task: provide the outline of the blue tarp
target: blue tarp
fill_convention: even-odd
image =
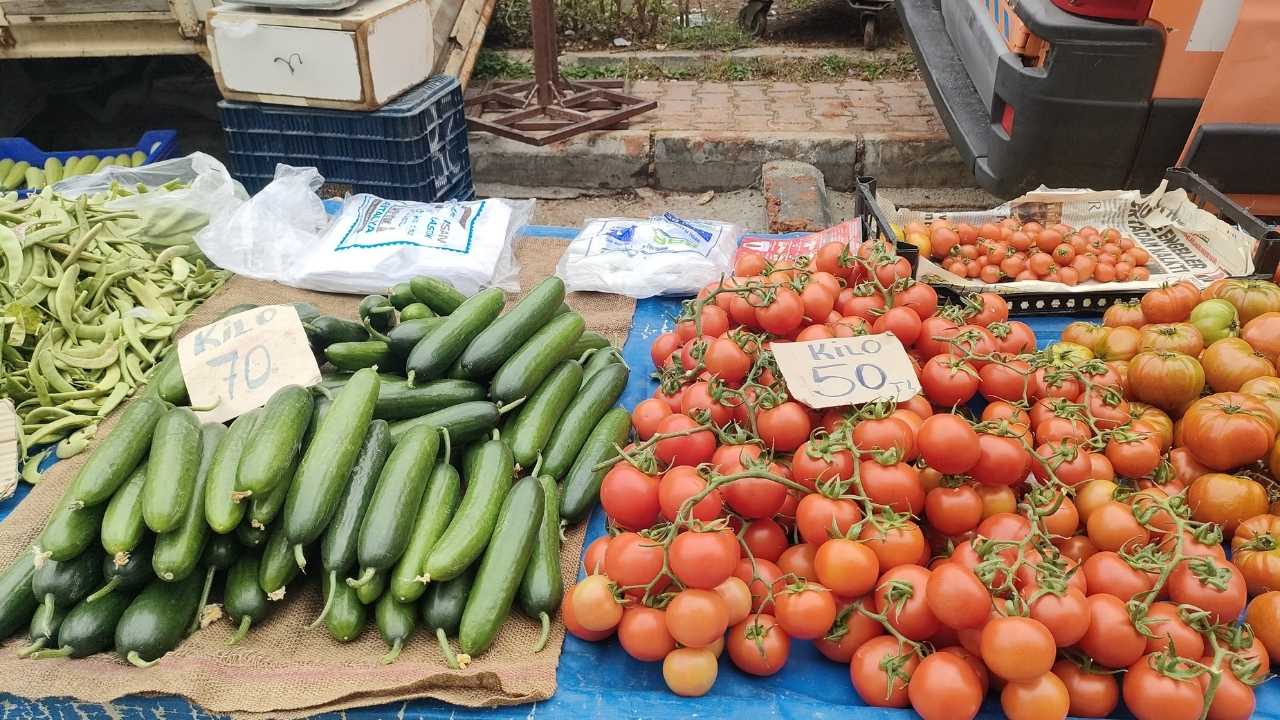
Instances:
[[[905,720],[916,716],[909,711],[871,708],[863,705],[850,685],[848,666],[827,661],[807,642],[793,641],[789,663],[775,677],[759,678],[740,673],[726,657],[721,660],[716,686],[706,697],[690,699],[677,697],[668,691],[662,678],[660,663],[640,663],[626,655],[616,641],[589,644],[570,636],[566,638],[557,674],[557,693],[549,701],[505,708],[465,709],[434,701],[417,701],[345,711],[346,718],[381,718],[396,716],[411,720],[445,718],[593,718],[597,717],[659,719],[675,717],[718,717],[863,720]],[[33,702],[0,693],[4,720],[30,717],[57,720],[107,720],[122,717],[212,717],[182,698],[124,698],[107,708],[60,698]],[[621,403],[629,408],[652,394],[657,385],[647,376],[652,369],[648,346],[654,336],[672,327],[671,319],[679,309],[678,300],[654,299],[637,302],[632,329],[622,353],[633,371]],[[1042,346],[1057,340],[1066,324],[1089,316],[1026,317]],[[1274,680],[1259,688],[1257,719],[1280,720],[1280,686]],[[589,521],[588,542],[604,533],[603,513],[597,508]],[[980,717],[986,720],[1002,717],[997,698],[989,697]],[[536,228],[531,234],[571,238],[575,231],[557,228]],[[26,492],[24,486],[15,498],[0,504],[0,518],[5,517]],[[322,717],[338,719],[337,713]]]

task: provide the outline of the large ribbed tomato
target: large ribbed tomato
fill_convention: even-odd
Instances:
[[[1265,313],[1280,311],[1280,287],[1270,281],[1252,280],[1227,280],[1217,288],[1215,297],[1226,300],[1236,307],[1242,324],[1246,324],[1256,317]]]
[[[1261,353],[1256,352],[1249,343],[1240,338],[1225,338],[1214,343],[1204,350],[1201,359],[1207,382],[1212,389],[1218,392],[1237,392],[1245,382],[1254,378],[1275,376],[1276,370],[1274,363]]]
[[[1263,514],[1245,520],[1236,529],[1231,542],[1232,560],[1243,576],[1250,596],[1273,590],[1280,589],[1280,516]]]
[[[1178,413],[1189,403],[1199,397],[1205,383],[1205,373],[1200,363],[1196,358],[1180,353],[1159,351],[1137,353],[1130,361],[1128,378],[1129,391],[1133,398],[1160,408],[1171,413]]]
[[[1181,443],[1205,466],[1215,470],[1230,470],[1264,458],[1274,443],[1277,431],[1276,420],[1268,406],[1255,396],[1233,392],[1214,394],[1196,401],[1188,408],[1181,421]]]

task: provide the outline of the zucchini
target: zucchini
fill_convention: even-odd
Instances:
[[[488,394],[484,387],[471,381],[446,379],[430,381],[410,388],[402,378],[393,383],[383,382],[374,409],[374,417],[386,420],[398,420],[414,418],[464,403],[484,400]]]
[[[296,577],[299,571],[299,566],[296,561],[282,524],[271,530],[262,551],[258,578],[260,587],[270,600],[276,601],[284,598],[286,585]]]
[[[32,591],[32,582],[35,572],[32,550],[21,553],[0,575],[0,639],[7,638],[23,626],[28,624],[38,605],[36,598]]]
[[[390,346],[382,340],[368,340],[366,341],[334,343],[325,348],[324,354],[330,365],[340,370],[354,371],[366,368],[387,368],[391,359]]]
[[[475,569],[473,565],[456,577],[448,581],[430,584],[427,588],[420,605],[423,624],[436,635],[437,641],[448,666],[453,669],[459,669],[458,659],[449,645],[447,637],[457,635],[461,618],[474,577]]]
[[[586,324],[580,314],[570,312],[556,317],[542,327],[507,359],[494,375],[490,385],[490,398],[500,404],[507,404],[532,394],[557,364],[567,356],[568,349],[581,334]]]
[[[284,509],[283,523],[289,543],[295,546],[300,568],[304,563],[302,557],[303,546],[316,540],[324,531],[336,509],[340,495],[360,452],[362,442],[370,422],[379,390],[380,381],[375,369],[365,369],[356,373],[336,395],[329,410],[317,424],[314,436],[303,456],[289,490]]]
[[[294,465],[314,409],[311,392],[295,384],[278,389],[269,399],[260,412],[258,424],[244,448],[237,474],[236,490],[250,494],[265,494],[285,479]]]
[[[189,627],[199,613],[204,581],[203,573],[192,573],[184,579],[172,583],[157,579],[149,583],[122,614],[115,628],[115,650],[122,658],[139,667],[150,666],[176,647],[188,633]]]
[[[120,591],[92,600],[87,599],[74,606],[63,619],[57,633],[58,649],[42,650],[30,656],[39,659],[58,657],[81,658],[112,648],[116,626],[134,598],[133,592]]]
[[[413,292],[409,282],[401,282],[393,285],[388,294],[388,298],[393,307],[401,311],[408,306],[419,302]]]
[[[563,583],[560,561],[561,537],[558,491],[555,479],[543,474],[538,480],[543,496],[542,517],[529,561],[518,588],[517,597],[521,610],[527,615],[540,621],[542,630],[533,652],[539,652],[544,648],[550,634],[550,616],[557,611],[563,596]]]
[[[240,545],[229,535],[215,535],[208,540],[200,561],[205,565],[220,570],[228,569],[241,555]]]
[[[480,556],[489,540],[495,526],[503,500],[511,489],[514,464],[510,449],[501,440],[490,440],[481,444],[472,452],[463,457],[467,486],[461,502],[448,527],[434,546],[424,566],[423,574],[428,582],[449,580],[457,576]]]
[[[566,522],[575,522],[585,519],[597,502],[601,483],[607,469],[595,469],[598,464],[617,456],[618,450],[625,442],[631,426],[629,413],[623,408],[613,408],[608,411],[592,430],[563,480],[560,504],[560,515]]]
[[[611,346],[610,340],[599,334],[589,330],[584,332],[570,348],[565,357],[572,359],[579,359],[589,350],[606,348]]]
[[[395,324],[395,309],[387,297],[379,294],[372,294],[364,297],[358,305],[358,314],[362,321],[368,323],[369,328],[384,333]]]
[[[357,547],[357,555],[362,574],[357,586],[374,573],[384,574],[392,568],[408,546],[420,505],[439,450],[440,434],[434,426],[422,425],[407,434],[392,450],[382,470],[361,524]]]
[[[133,591],[139,589],[154,578],[151,560],[153,544],[150,538],[125,556],[124,561],[120,563],[120,556],[105,555],[102,562],[101,573],[104,584],[86,597],[86,601],[91,603],[96,602],[118,591]]]
[[[212,531],[221,535],[234,531],[244,517],[247,506],[235,492],[239,463],[251,437],[260,411],[255,409],[240,416],[233,421],[229,430],[218,445],[205,482],[204,504],[205,520]]]
[[[330,580],[328,575],[324,579],[326,597],[331,599],[325,603],[330,607],[324,619],[331,637],[340,642],[349,642],[357,638],[363,631],[367,618],[367,610],[357,597],[355,589],[348,586],[346,582]]]
[[[560,418],[544,448],[542,471],[558,480],[564,476],[583,447],[589,434],[621,394],[626,384],[630,372],[625,364],[608,365],[591,377],[585,384]]]
[[[525,403],[516,411],[509,427],[500,436],[510,444],[516,464],[524,468],[531,468],[548,440],[557,421],[569,405],[580,386],[583,373],[583,367],[572,360],[562,360],[552,371]]]
[[[489,288],[478,293],[465,301],[442,323],[434,328],[416,344],[406,359],[406,371],[412,380],[421,381],[436,379],[444,376],[453,362],[458,359],[468,344],[486,328],[498,315],[504,303],[503,291],[498,288]]]
[[[157,397],[145,394],[123,410],[114,428],[98,445],[80,469],[67,495],[78,506],[92,506],[105,503],[128,478],[133,470],[147,455],[157,425],[167,409],[165,403]]]
[[[473,656],[488,650],[507,615],[528,565],[543,517],[544,497],[538,478],[526,477],[515,484],[505,499],[491,538],[477,571],[459,627],[459,644],[464,653]]]
[[[313,348],[318,351],[322,351],[329,345],[340,342],[355,342],[369,339],[369,333],[360,323],[327,315],[321,315],[303,323],[304,329]]]
[[[452,443],[456,445],[466,444],[483,437],[496,427],[501,417],[500,409],[493,403],[486,401],[469,401],[438,410],[416,418],[401,420],[390,425],[392,443],[396,443],[415,427],[426,424],[431,425],[448,432]]]
[[[259,584],[259,559],[256,554],[248,553],[237,560],[229,569],[225,579],[223,609],[237,628],[227,644],[234,645],[244,638],[253,623],[262,621],[267,615],[269,607],[268,597]]]
[[[391,573],[389,594],[402,603],[414,602],[421,596],[427,584],[422,580],[423,566],[432,548],[449,523],[459,501],[461,481],[458,471],[450,465],[447,456],[432,469],[426,491],[418,507],[408,546]]]
[[[64,503],[54,511],[37,542],[37,546],[41,557],[57,561],[66,561],[78,556],[100,536],[101,525],[106,505],[100,504],[93,506],[78,508],[73,504]]]
[[[50,623],[58,607],[67,608],[84,599],[96,589],[101,581],[102,555],[94,550],[67,561],[46,561],[36,571],[31,583],[31,592],[41,604],[35,615],[45,618],[42,622]]]
[[[142,490],[141,503],[143,520],[154,533],[165,533],[177,528],[185,516],[195,494],[195,485],[201,461],[201,425],[195,414],[189,408],[174,408],[165,414],[157,424],[152,440],[145,481]]]
[[[153,570],[159,578],[172,582],[193,572],[204,550],[209,531],[204,508],[205,485],[213,458],[219,445],[228,431],[221,423],[206,423],[201,429],[201,457],[192,498],[179,525],[171,531],[160,535],[156,538],[152,559]]]
[[[387,340],[392,356],[402,364],[413,348],[429,331],[443,324],[445,318],[437,317],[432,317],[416,319],[406,319],[402,317],[402,322],[387,333]]]
[[[488,378],[519,348],[555,317],[565,295],[565,284],[560,278],[553,276],[544,280],[532,289],[508,312],[496,320],[468,345],[458,361],[465,377],[478,378]]]
[[[418,301],[425,304],[439,315],[449,315],[465,302],[467,298],[453,287],[449,282],[441,279],[427,276],[419,276],[411,279],[410,284],[411,291]]]
[[[182,373],[176,348],[164,357],[157,365],[150,379],[150,387],[160,399],[174,405],[186,405],[189,401],[188,391]]]
[[[43,608],[32,617],[28,631],[29,644],[19,649],[17,653],[18,657],[27,657],[56,642],[58,630],[65,617],[69,608],[68,606],[51,606],[47,612]]]
[[[265,494],[254,496],[249,503],[249,521],[252,526],[265,529],[273,522],[284,505],[292,482],[292,478],[288,478],[283,482],[279,483]]]
[[[399,321],[406,321],[437,317],[436,313],[423,303],[414,302],[400,310]]]
[[[583,383],[597,372],[611,364],[620,363],[622,360],[617,351],[611,347],[592,350],[586,361],[582,366],[583,370]]]
[[[257,527],[252,524],[251,519],[247,518],[236,528],[236,534],[238,542],[244,547],[252,549],[262,547],[265,543],[269,535],[268,530],[264,527]]]
[[[389,648],[388,653],[382,657],[382,663],[387,664],[395,661],[399,656],[405,643],[413,634],[416,629],[416,616],[414,604],[398,602],[392,593],[384,593],[375,606],[375,623],[382,638]]]
[[[146,477],[146,468],[145,463],[137,468],[125,484],[120,487],[107,504],[101,523],[100,536],[102,547],[111,555],[125,558],[140,543],[146,532],[141,508],[142,492]]]

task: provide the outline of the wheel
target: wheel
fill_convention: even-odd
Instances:
[[[876,48],[878,39],[877,35],[878,31],[878,19],[873,15],[868,15],[863,18],[863,45],[864,49],[871,50]]]
[[[744,31],[756,37],[760,37],[764,35],[767,29],[767,17],[771,3],[760,0],[753,0],[745,5],[739,12],[737,20],[739,27]]]

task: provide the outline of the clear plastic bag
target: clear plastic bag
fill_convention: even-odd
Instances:
[[[745,229],[735,225],[711,221],[685,220],[669,213],[644,220],[617,218],[592,218],[570,244],[558,263],[556,273],[571,291],[601,291],[643,298],[666,294],[691,295],[731,270],[735,251]]]

